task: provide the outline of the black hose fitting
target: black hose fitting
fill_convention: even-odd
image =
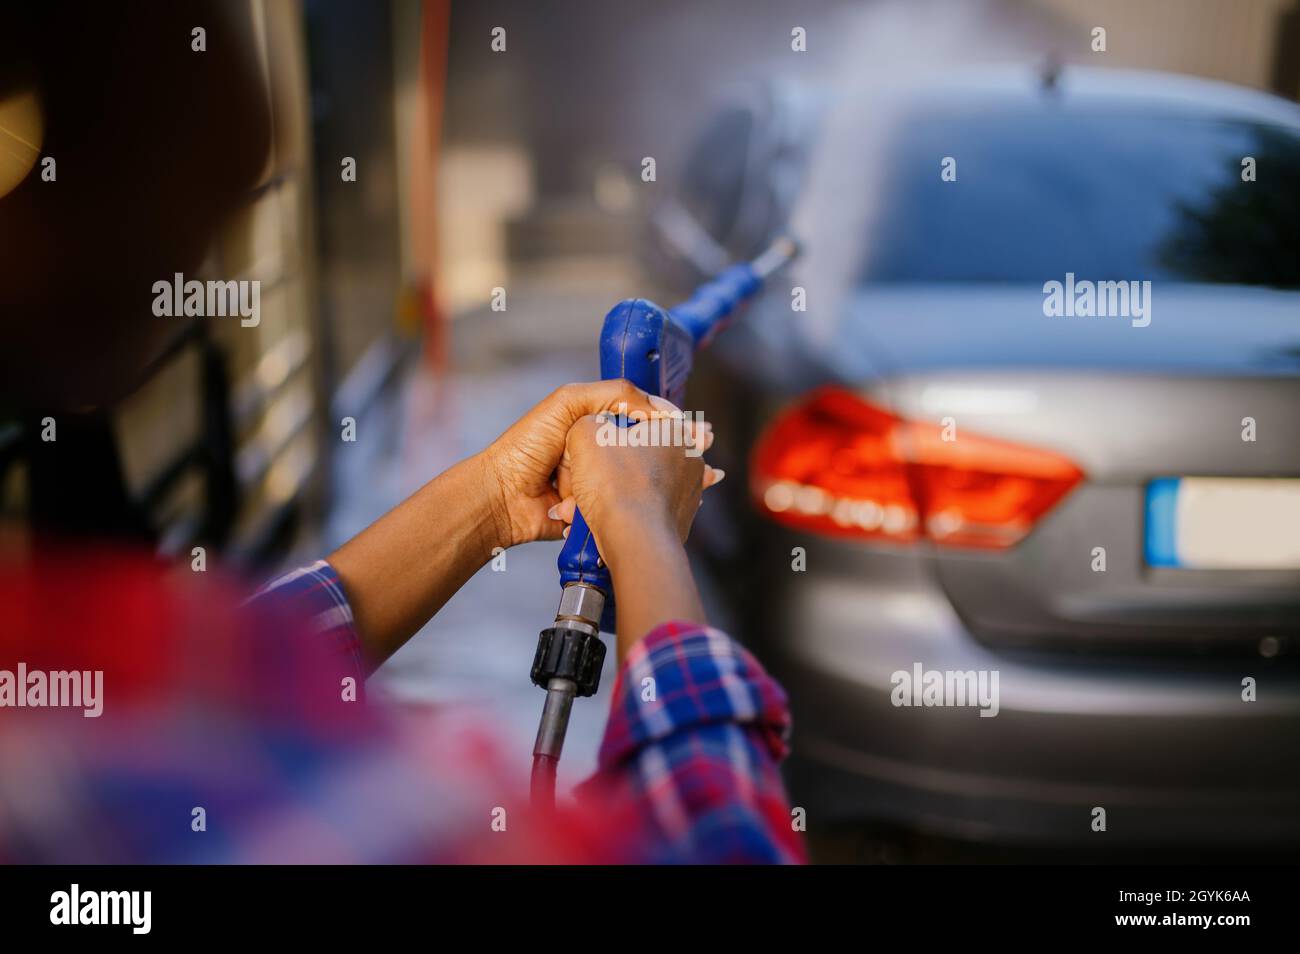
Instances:
[[[598,636],[573,628],[549,628],[541,631],[531,671],[532,682],[543,689],[548,688],[551,680],[557,678],[570,680],[577,686],[576,695],[582,697],[594,695],[599,688],[601,672],[607,648]]]

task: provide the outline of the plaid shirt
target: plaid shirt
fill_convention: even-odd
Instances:
[[[563,859],[674,862],[803,862],[805,854],[776,764],[786,755],[790,719],[784,692],[747,651],[719,630],[686,622],[668,622],[657,627],[633,648],[617,675],[610,718],[600,747],[596,774],[577,789],[577,805],[567,810],[573,831],[587,830],[594,844],[604,845],[588,857]],[[311,621],[311,628],[362,680],[363,662],[349,604],[333,567],[323,560],[272,581],[255,600],[272,601],[299,618]]]
[[[0,863],[458,863],[753,862],[800,861],[805,857],[776,771],[789,723],[783,692],[742,648],[715,630],[674,622],[658,627],[634,649],[619,675],[596,774],[552,812],[540,815],[529,806],[526,768],[460,709],[363,705],[365,667],[348,600],[332,567],[322,562],[280,577],[247,602],[219,573],[175,573],[144,554],[99,550],[41,554],[18,569],[0,566],[0,604],[6,608],[6,625],[0,628],[0,675],[19,671],[102,673],[102,714],[89,719],[76,709],[0,704]]]

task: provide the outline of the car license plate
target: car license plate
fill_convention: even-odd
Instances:
[[[1274,478],[1184,478],[1157,478],[1147,486],[1145,546],[1147,564],[1154,567],[1251,570],[1300,568],[1300,479]]]

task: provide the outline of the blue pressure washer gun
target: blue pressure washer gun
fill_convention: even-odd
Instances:
[[[668,311],[645,299],[625,299],[606,314],[600,337],[601,379],[626,378],[650,395],[661,396],[681,407],[695,351],[707,345],[726,323],[738,306],[755,295],[768,277],[798,256],[798,245],[790,238],[780,238],[752,262],[732,265],[701,286],[684,302]],[[554,624],[540,633],[531,673],[532,682],[547,692],[534,749],[531,791],[534,805],[553,806],[557,765],[575,696],[591,696],[597,692],[606,649],[598,634],[615,628],[612,581],[582,514],[577,512],[558,560],[562,592]]]

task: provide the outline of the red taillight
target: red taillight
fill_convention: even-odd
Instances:
[[[751,487],[760,510],[781,523],[830,534],[909,543],[922,537],[951,546],[997,549],[1013,546],[1028,533],[1038,519],[1082,479],[1084,473],[1068,459],[1056,453],[971,434],[964,429],[945,435],[943,425],[905,420],[846,391],[827,387],[781,414],[758,442],[751,464]]]

